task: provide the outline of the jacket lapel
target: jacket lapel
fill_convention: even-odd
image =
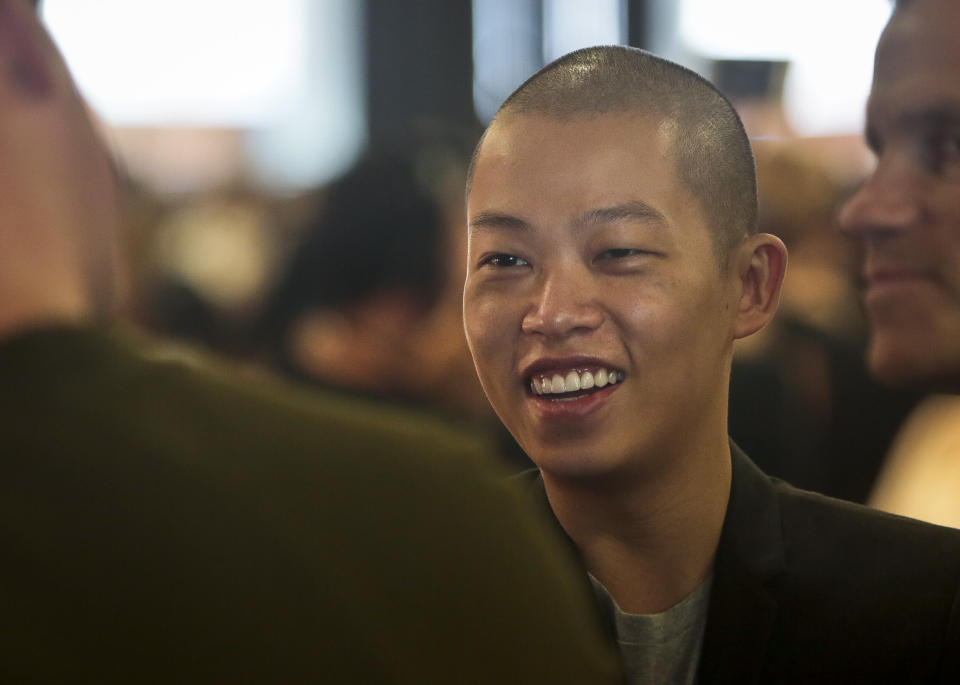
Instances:
[[[779,585],[786,570],[779,504],[771,482],[732,441],[732,473],[731,493],[715,561],[707,623],[697,682],[702,685],[716,683],[759,684],[767,647],[777,615]],[[579,552],[553,516],[540,473],[534,469],[515,478],[528,487],[531,496],[551,517],[558,531],[567,542],[572,556],[583,569],[584,581],[588,582]],[[602,615],[603,621],[612,639],[614,635],[612,616]]]
[[[733,473],[730,498],[715,562],[710,604],[698,678],[698,683],[759,683],[767,647],[777,614],[779,585],[785,570],[784,548],[778,500],[769,479],[731,442]]]

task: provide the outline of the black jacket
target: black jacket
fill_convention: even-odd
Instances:
[[[709,609],[699,672],[699,683],[960,683],[960,531],[895,516],[797,489],[762,473],[736,446],[732,445],[733,473],[730,500],[716,556]],[[548,506],[542,480],[534,473],[531,491],[542,504]]]

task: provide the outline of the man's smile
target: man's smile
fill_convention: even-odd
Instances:
[[[537,414],[544,419],[573,419],[591,414],[605,404],[608,397],[620,388],[627,375],[623,370],[596,357],[579,355],[560,358],[542,358],[526,366],[521,376],[529,399],[537,409]]]
[[[533,375],[530,380],[530,389],[536,396],[550,396],[550,399],[565,399],[582,395],[615,384],[624,378],[624,372],[602,367],[583,370],[571,369],[565,373],[561,371]]]

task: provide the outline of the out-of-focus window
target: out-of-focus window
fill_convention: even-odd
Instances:
[[[215,130],[222,140],[238,140],[231,162],[222,164],[221,174],[245,176],[266,186],[295,188],[312,185],[332,176],[353,160],[365,138],[360,3],[349,0],[172,0],[44,0],[43,15],[88,101],[110,127],[123,130]],[[148,154],[132,152],[132,165],[148,164]],[[163,185],[164,173],[143,169],[147,177]],[[230,145],[209,145],[210,153]],[[236,131],[235,139],[223,134]],[[169,182],[178,182],[173,171]],[[247,168],[234,169],[234,162]],[[131,137],[120,135],[121,143]]]
[[[474,0],[473,7],[474,104],[479,119],[485,123],[491,119],[502,102],[514,89],[543,64],[542,57],[541,13],[539,0]]]
[[[864,105],[870,84],[874,48],[892,8],[889,0],[646,0],[647,48],[715,80],[714,65],[717,60],[772,62],[787,64],[783,93],[785,115],[795,134],[803,136],[857,134],[862,130]],[[627,43],[627,2],[616,0],[473,0],[475,73],[474,78],[475,105],[479,118],[486,123],[511,91],[545,63],[575,49],[589,45]]]
[[[574,50],[584,47],[598,45],[623,44],[627,39],[626,3],[622,0],[593,0],[587,3],[580,0],[543,0],[543,55],[546,63]]]
[[[508,95],[527,78],[547,62],[578,48],[601,44],[622,44],[627,40],[626,0],[473,0],[474,100],[476,112],[482,122],[488,122]]]
[[[671,5],[677,14],[673,19],[662,17],[654,19],[675,26],[675,35],[668,31],[651,31],[658,44],[651,47],[696,69],[704,58],[716,59],[785,61],[789,63],[784,84],[785,116],[798,135],[859,134],[863,127],[864,107],[870,84],[875,45],[893,7],[890,0],[726,0],[681,0],[654,3],[658,12],[669,12]]]

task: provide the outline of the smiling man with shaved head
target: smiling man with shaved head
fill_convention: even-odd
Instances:
[[[468,194],[469,251],[464,303],[465,328],[481,382],[495,410],[538,467],[529,477],[530,494],[548,509],[577,549],[620,649],[632,683],[789,682],[953,682],[960,657],[960,534],[796,490],[761,473],[727,437],[727,400],[733,343],[763,328],[774,317],[787,254],[779,238],[756,232],[756,180],[750,143],[732,106],[714,87],[691,71],[637,49],[601,46],[569,54],[536,73],[504,103],[476,149]]]

